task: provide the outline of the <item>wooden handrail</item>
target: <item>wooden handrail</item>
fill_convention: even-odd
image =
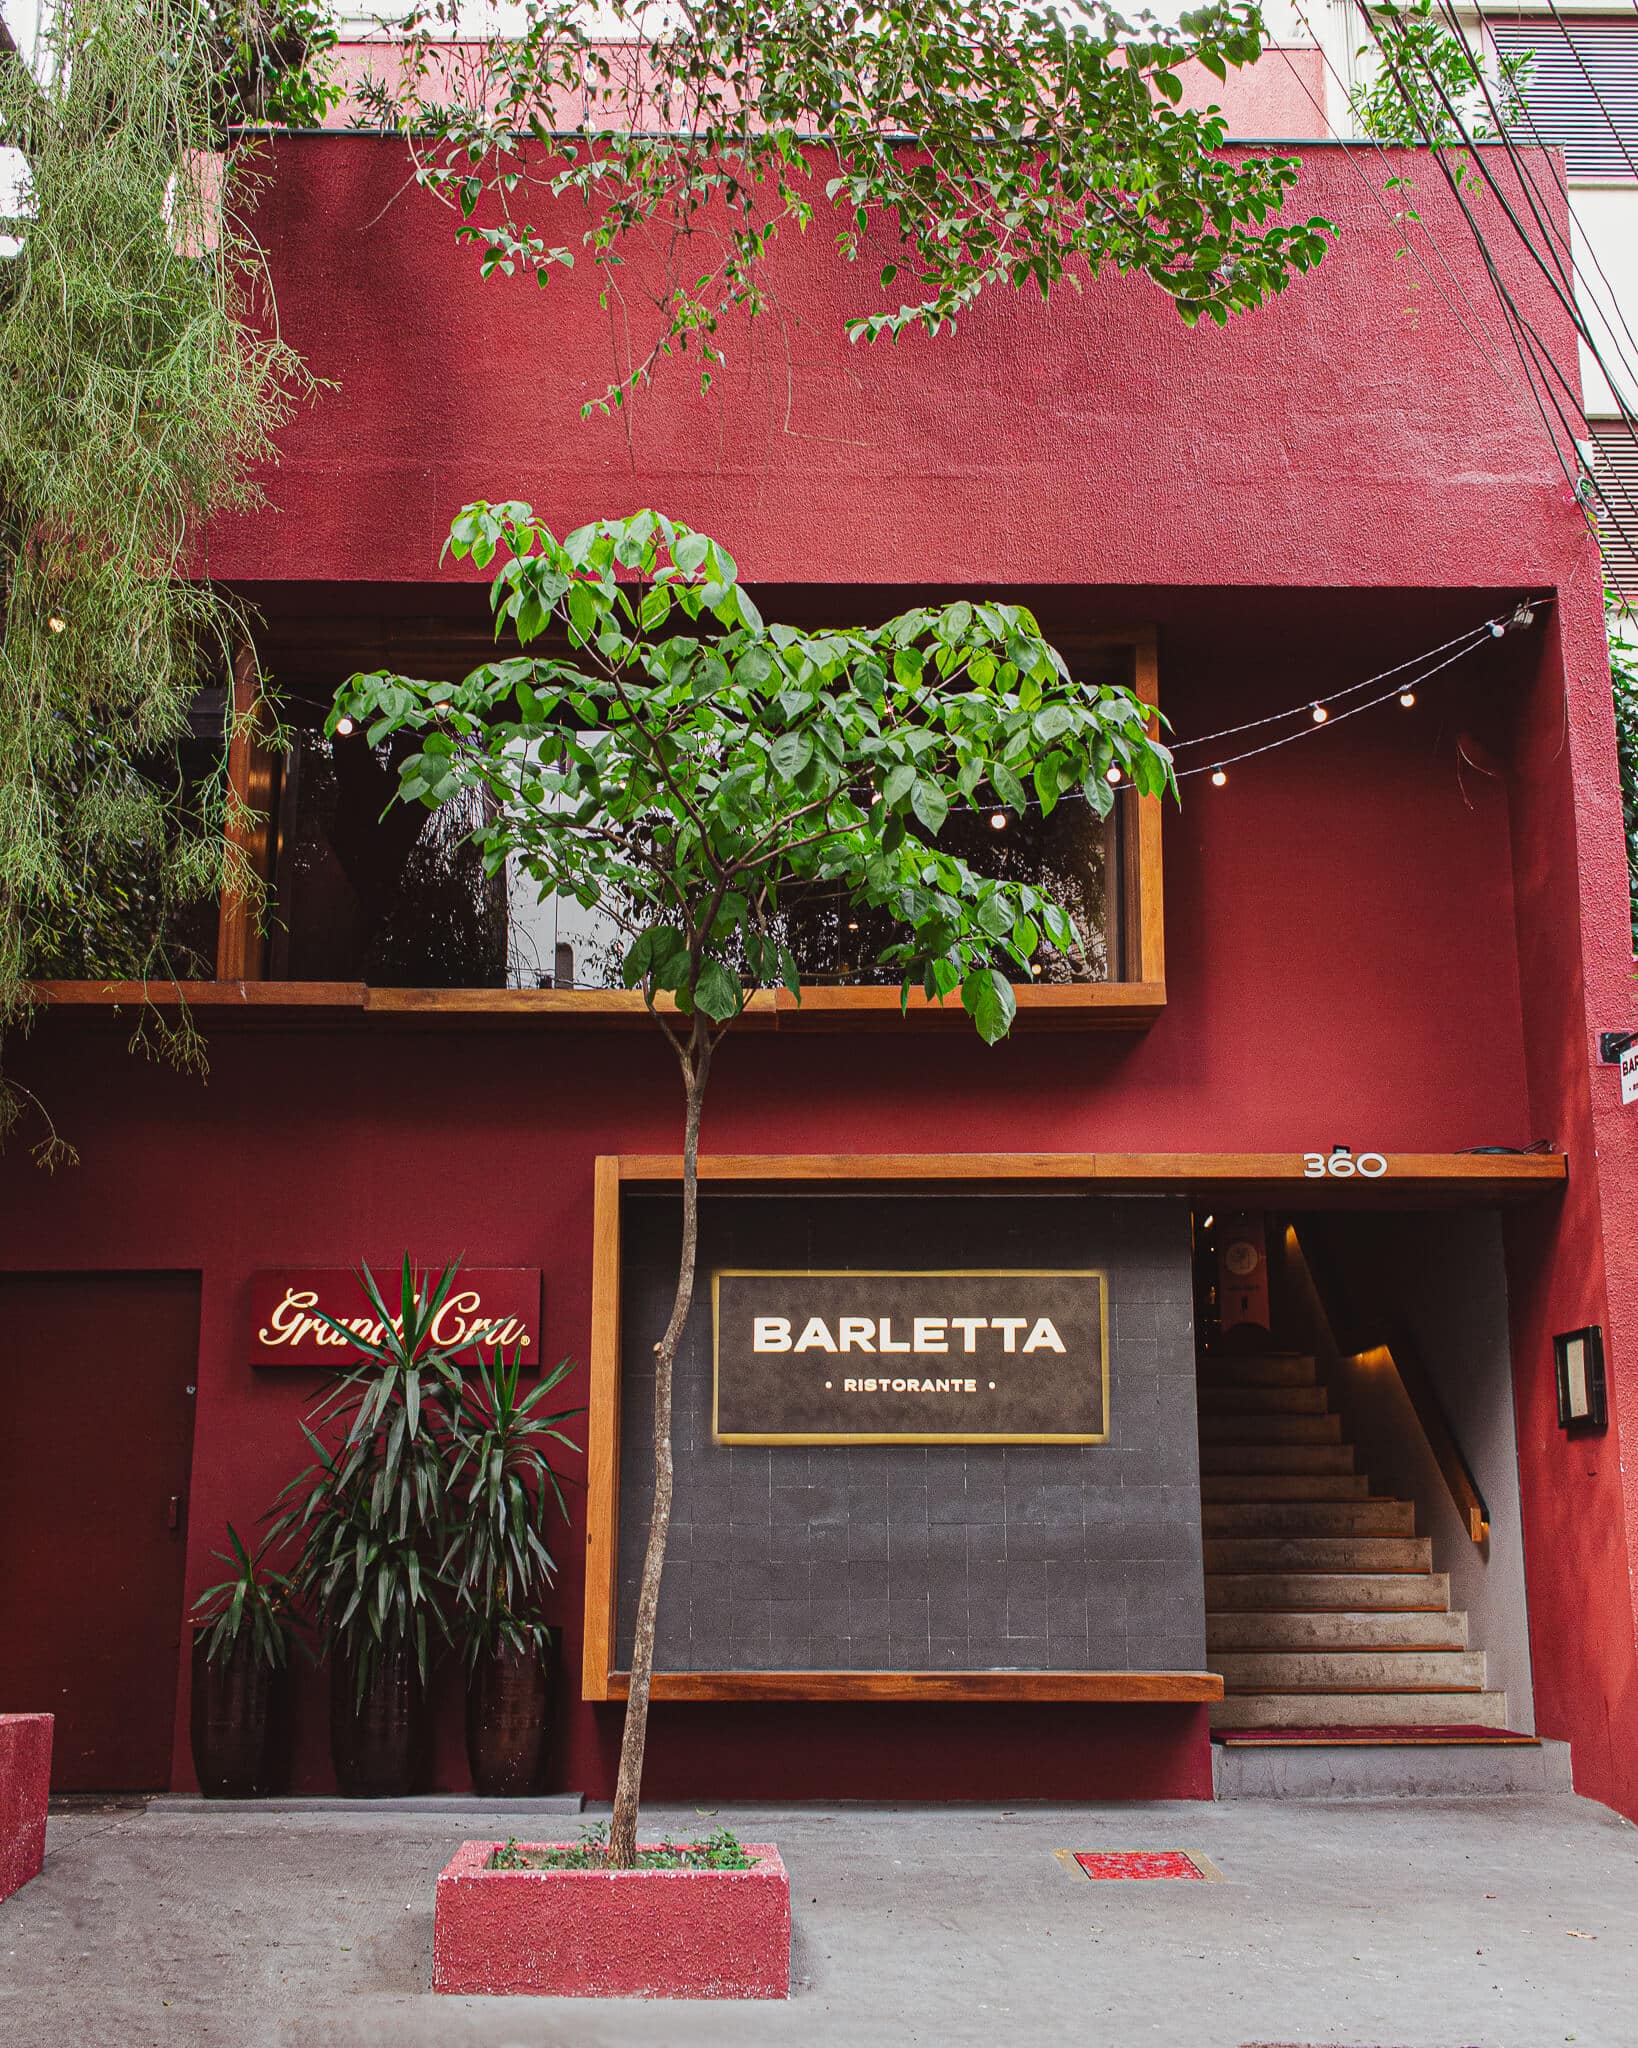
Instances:
[[[1403,1318],[1378,1316],[1374,1322],[1363,1312],[1341,1275],[1323,1251],[1316,1261],[1312,1245],[1297,1238],[1298,1248],[1335,1341],[1350,1362],[1372,1370],[1395,1372],[1473,1544],[1481,1546],[1489,1534],[1488,1507],[1461,1449],[1410,1327]]]

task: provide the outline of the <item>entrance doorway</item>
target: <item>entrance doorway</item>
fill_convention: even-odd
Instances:
[[[0,1711],[49,1711],[56,1716],[52,1784],[57,1791],[161,1790],[170,1782],[185,1563],[184,1526],[191,1453],[199,1326],[199,1276],[179,1273],[0,1274]]]

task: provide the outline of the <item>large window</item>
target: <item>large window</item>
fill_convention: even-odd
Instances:
[[[246,748],[234,766],[262,821],[245,846],[268,885],[264,915],[232,902],[207,906],[172,966],[158,954],[60,955],[39,965],[41,974],[65,982],[97,976],[256,986],[257,1000],[311,1001],[321,987],[331,1000],[378,1008],[439,1008],[439,991],[469,1010],[484,991],[498,1010],[569,1005],[578,1013],[628,1009],[640,1000],[621,987],[622,940],[615,919],[567,899],[539,896],[536,883],[516,869],[488,876],[469,835],[482,821],[477,799],[435,813],[393,804],[402,741],[372,745],[362,733],[325,736],[320,695],[284,702],[280,750]],[[1119,1008],[1120,992],[1138,983],[1128,1007],[1152,1011],[1161,1000],[1158,804],[1125,790],[1106,820],[1081,801],[1065,802],[1047,819],[984,798],[948,819],[938,840],[983,874],[1038,881],[1071,910],[1082,939],[1072,953],[1043,955],[1024,1006]],[[836,900],[815,894],[787,899],[780,912],[803,972],[805,1015],[898,1015],[898,973],[880,959],[897,932],[888,916],[846,911]],[[1153,645],[1147,634],[1095,636],[1065,650],[1085,682],[1129,684],[1154,701]]]

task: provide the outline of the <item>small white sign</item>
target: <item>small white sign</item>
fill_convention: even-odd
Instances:
[[[1638,1102],[1638,1040],[1620,1055],[1620,1072],[1621,1100],[1624,1107]]]

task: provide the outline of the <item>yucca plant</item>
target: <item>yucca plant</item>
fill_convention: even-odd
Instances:
[[[551,1457],[551,1446],[579,1451],[562,1427],[581,1408],[548,1409],[545,1404],[572,1369],[573,1360],[565,1359],[520,1395],[521,1347],[509,1361],[498,1351],[492,1369],[482,1364],[465,1379],[453,1415],[453,1455],[449,1472],[451,1537],[441,1567],[457,1604],[458,1622],[469,1664],[506,1643],[519,1652],[545,1649],[550,1634],[539,1611],[540,1598],[555,1582],[557,1565],[546,1541],[547,1516],[552,1505],[567,1520],[567,1505]]]
[[[448,1490],[462,1380],[455,1347],[438,1344],[432,1334],[459,1267],[451,1264],[434,1279],[416,1273],[407,1257],[402,1268],[399,1311],[390,1313],[367,1265],[358,1277],[377,1318],[374,1339],[323,1317],[360,1354],[302,1426],[315,1461],[284,1488],[275,1507],[269,1540],[294,1539],[301,1545],[291,1581],[310,1607],[327,1651],[348,1658],[359,1702],[382,1653],[411,1646],[422,1685],[428,1678],[431,1638],[447,1635],[440,1562],[448,1545]]]
[[[290,1576],[267,1567],[264,1563],[271,1541],[252,1555],[231,1523],[226,1526],[230,1550],[212,1552],[214,1558],[231,1568],[231,1576],[201,1592],[191,1611],[204,1631],[203,1654],[210,1664],[231,1656],[242,1646],[252,1661],[280,1669],[286,1668],[293,1631],[293,1591]]]

